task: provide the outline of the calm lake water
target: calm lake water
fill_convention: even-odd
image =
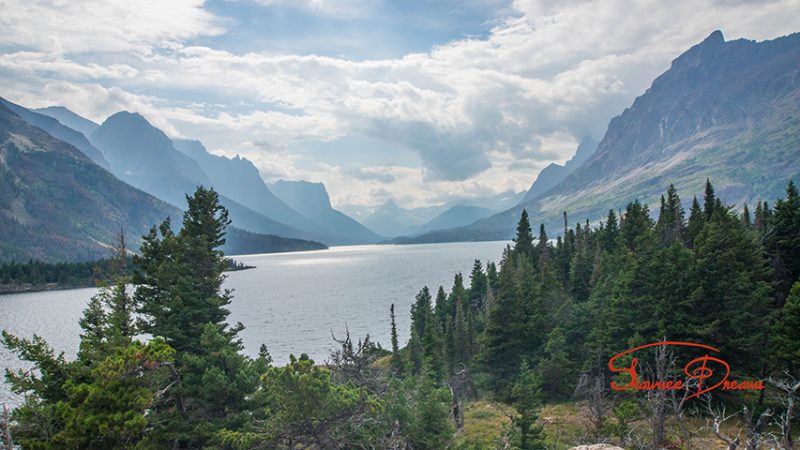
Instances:
[[[255,356],[261,343],[266,344],[275,361],[280,364],[287,362],[290,354],[308,353],[315,361],[324,361],[335,344],[331,336],[342,337],[347,327],[354,338],[368,335],[386,348],[390,347],[389,307],[394,302],[401,343],[408,338],[410,323],[409,312],[415,296],[423,286],[430,286],[433,295],[440,284],[449,290],[456,272],[463,273],[466,284],[475,259],[498,262],[506,242],[459,243],[395,246],[358,246],[336,247],[326,251],[240,256],[235,259],[257,268],[228,274],[225,287],[234,290],[229,322],[242,322],[246,328],[241,334],[247,355]],[[16,335],[28,337],[35,333],[43,337],[58,351],[64,351],[70,359],[77,351],[80,330],[78,321],[89,298],[95,293],[95,289],[72,290],[6,295],[0,296],[0,327]],[[23,367],[20,360],[0,345],[0,369]],[[0,403],[16,403],[4,382],[0,387]]]

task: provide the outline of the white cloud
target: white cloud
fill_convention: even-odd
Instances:
[[[0,43],[32,47],[31,51],[0,55],[0,74],[12,99],[63,104],[95,119],[118,108],[138,110],[166,132],[200,138],[211,148],[226,153],[242,153],[255,161],[265,174],[325,181],[336,203],[372,204],[372,192],[417,199],[411,203],[434,202],[462,193],[476,194],[527,188],[539,170],[552,161],[562,162],[571,156],[578,140],[587,134],[599,140],[610,118],[622,112],[677,55],[719,28],[728,38],[769,39],[796,31],[800,0],[737,2],[709,0],[672,2],[612,0],[559,2],[516,0],[508,17],[496,23],[486,38],[461,39],[400,58],[359,61],[325,56],[235,52],[206,46],[184,46],[186,38],[220,32],[217,19],[203,9],[201,0],[147,4],[129,19],[126,5],[100,5],[95,12],[79,2],[52,5],[40,2],[13,3],[1,20]],[[317,164],[287,152],[292,143],[306,140],[327,141],[351,135],[397,143],[416,150],[425,166],[412,168],[393,165],[350,168]],[[323,13],[357,8],[365,2],[305,0],[301,6]],[[114,58],[86,55],[78,61],[62,51],[111,51]],[[94,26],[109,35],[92,43]],[[32,24],[33,13],[41,13],[44,26]],[[53,33],[31,33],[51,25]],[[180,101],[170,99],[170,92],[180,91]],[[284,0],[259,0],[271,6]],[[161,7],[174,10],[165,18]]]
[[[299,8],[304,8],[317,14],[340,17],[361,17],[367,14],[377,2],[376,0],[252,0],[254,2],[268,7],[273,6],[289,6]]]
[[[52,0],[3,0],[3,12],[0,16],[0,44],[23,46],[55,53],[145,50],[155,47],[178,45],[181,41],[201,35],[216,35],[223,31],[215,17],[203,8],[204,0],[82,0],[74,1]]]

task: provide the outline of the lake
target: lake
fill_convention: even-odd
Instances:
[[[335,346],[332,333],[339,339],[348,328],[354,339],[368,335],[386,348],[390,348],[390,304],[395,304],[399,337],[402,345],[409,337],[410,307],[422,286],[429,286],[434,296],[439,284],[449,291],[455,272],[462,272],[468,287],[470,271],[475,260],[499,262],[506,241],[396,246],[391,245],[334,247],[324,251],[239,256],[235,259],[257,268],[229,273],[224,287],[234,290],[229,323],[242,322],[246,328],[240,334],[247,354],[255,357],[261,344],[265,343],[277,364],[287,363],[290,354],[308,353],[315,361],[323,362]],[[18,336],[29,337],[35,333],[43,337],[57,350],[72,358],[77,351],[80,330],[78,321],[87,302],[97,289],[95,288],[5,295],[0,296],[0,327]],[[0,369],[22,367],[21,361],[0,345]],[[0,403],[15,403],[6,384],[0,386]]]

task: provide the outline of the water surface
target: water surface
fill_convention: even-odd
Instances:
[[[492,242],[432,244],[400,246],[356,246],[336,247],[323,251],[239,256],[235,259],[257,268],[229,273],[224,287],[235,290],[231,307],[230,323],[241,322],[247,327],[241,334],[247,355],[256,355],[261,344],[266,344],[276,362],[283,365],[291,354],[308,353],[315,361],[324,361],[335,344],[331,336],[342,337],[347,327],[353,337],[370,336],[385,347],[390,347],[389,307],[394,302],[401,343],[407,339],[410,324],[409,311],[415,296],[424,285],[430,286],[433,296],[439,284],[450,290],[455,272],[463,273],[466,284],[475,259],[498,261],[507,242]],[[58,351],[64,351],[71,359],[77,351],[80,329],[78,323],[82,310],[96,289],[76,289],[0,296],[0,327],[16,335],[28,337],[35,333],[43,337]],[[20,361],[0,345],[0,369],[22,367]],[[12,401],[6,385],[0,387],[0,403]]]

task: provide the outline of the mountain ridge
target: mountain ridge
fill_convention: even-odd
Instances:
[[[656,78],[650,87],[619,115],[611,119],[606,132],[595,153],[580,166],[541,196],[464,227],[430,233],[410,242],[506,239],[513,236],[515,223],[522,209],[527,209],[533,223],[543,223],[553,231],[563,227],[563,212],[580,219],[599,220],[611,209],[623,208],[631,198],[655,205],[665,184],[674,183],[685,204],[702,191],[706,177],[711,179],[719,195],[726,203],[741,204],[780,197],[786,179],[798,179],[800,173],[800,33],[760,42],[741,39],[726,42],[721,32],[716,31],[674,59],[669,69]]]
[[[69,127],[64,125],[56,119],[44,114],[39,113],[11,102],[1,97],[0,102],[10,110],[26,122],[43,130],[49,134],[73,146],[82,152],[98,165],[108,170],[110,166],[103,153],[92,144],[85,135]]]
[[[4,105],[0,103],[0,262],[38,260],[49,262],[94,260],[107,257],[119,231],[123,230],[127,238],[135,247],[150,228],[171,216],[177,224],[182,216],[182,211],[170,204],[125,183],[95,163],[75,147],[28,123]],[[308,250],[325,248],[323,244],[252,233],[238,228],[234,225],[229,227],[228,240],[222,249],[239,253],[268,252],[278,250]]]
[[[270,185],[271,190],[285,203],[305,217],[325,228],[331,234],[342,237],[341,243],[352,244],[375,243],[385,239],[354,219],[338,210],[334,209],[331,204],[329,196],[323,183],[314,183],[306,181],[295,181],[280,180]]]

